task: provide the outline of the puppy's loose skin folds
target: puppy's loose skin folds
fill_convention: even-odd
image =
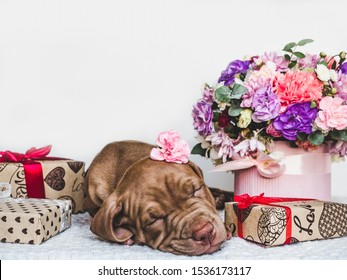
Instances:
[[[216,210],[215,201],[204,181],[202,171],[193,163],[181,164],[152,160],[149,156],[153,146],[145,143],[133,141],[123,141],[109,144],[95,157],[88,171],[85,182],[85,186],[87,193],[87,207],[90,213],[94,216],[91,223],[91,231],[104,239],[115,242],[127,244],[145,244],[153,248],[176,254],[193,255],[199,255],[217,251],[228,236],[224,225]]]

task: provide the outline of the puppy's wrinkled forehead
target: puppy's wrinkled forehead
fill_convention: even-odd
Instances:
[[[152,165],[153,170],[156,170],[155,178],[159,188],[160,182],[168,188],[168,191],[182,192],[188,191],[192,191],[192,188],[200,186],[204,183],[202,178],[196,174],[189,164],[183,164],[167,163],[160,162],[154,163]]]
[[[151,184],[151,188],[145,187],[143,189],[143,195],[148,198],[148,201],[162,200],[167,202],[172,201],[176,203],[185,201],[191,198],[201,199],[207,203],[214,203],[214,200],[201,175],[194,170],[197,167],[189,164],[176,164],[159,162],[151,163],[150,169],[156,170],[156,172],[148,172],[153,175],[148,183]]]
[[[133,198],[137,196],[137,200],[141,200],[154,201],[163,199],[166,200],[184,200],[195,195],[197,191],[205,193],[206,191],[206,196],[209,196],[207,186],[205,185],[202,177],[196,169],[196,165],[188,164],[169,163],[147,159],[142,160],[129,169],[121,184],[117,188],[119,192],[131,192]],[[125,186],[132,185],[131,191]]]

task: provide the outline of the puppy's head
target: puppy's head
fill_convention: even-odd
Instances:
[[[215,202],[208,188],[204,183],[201,170],[194,163],[181,164],[161,162],[145,158],[130,167],[125,174],[115,191],[105,200],[93,219],[91,226],[92,231],[105,239],[117,242],[145,244],[153,248],[177,254],[194,255],[199,255],[216,251],[226,239],[227,235],[224,225],[215,208]]]

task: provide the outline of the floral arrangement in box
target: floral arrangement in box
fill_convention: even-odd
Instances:
[[[298,48],[312,42],[311,38],[296,42],[290,42],[282,49],[283,53],[269,52],[244,59],[232,61],[222,73],[216,86],[205,85],[202,98],[193,107],[192,114],[194,127],[198,134],[197,138],[199,142],[192,150],[192,154],[199,154],[212,159],[216,165],[236,159],[247,157],[255,157],[260,152],[269,153],[273,141],[286,141],[293,147],[299,147],[307,151],[312,151],[325,144],[331,155],[337,158],[343,158],[347,153],[347,71],[346,52],[341,52],[337,55],[331,56],[321,52],[319,55],[299,52]]]

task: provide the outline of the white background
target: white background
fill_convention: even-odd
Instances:
[[[199,0],[190,1],[140,0],[114,1],[98,0],[30,1],[0,0],[0,96],[1,116],[0,149],[22,152],[33,146],[39,147],[52,144],[52,156],[68,157],[84,161],[89,165],[96,153],[107,143],[115,140],[134,139],[154,143],[160,131],[176,129],[192,146],[196,144],[191,115],[192,106],[201,95],[201,88],[205,82],[214,83],[228,63],[247,54],[253,55],[272,50],[280,50],[288,42],[308,38],[314,39],[316,43],[306,46],[302,51],[335,54],[347,48],[345,2],[336,0],[325,1],[321,0],[249,0],[245,1]],[[193,155],[192,160],[199,164],[205,172],[207,183],[212,187],[232,188],[232,174],[207,174],[212,167],[210,161]],[[346,195],[346,162],[333,165],[333,195]]]

